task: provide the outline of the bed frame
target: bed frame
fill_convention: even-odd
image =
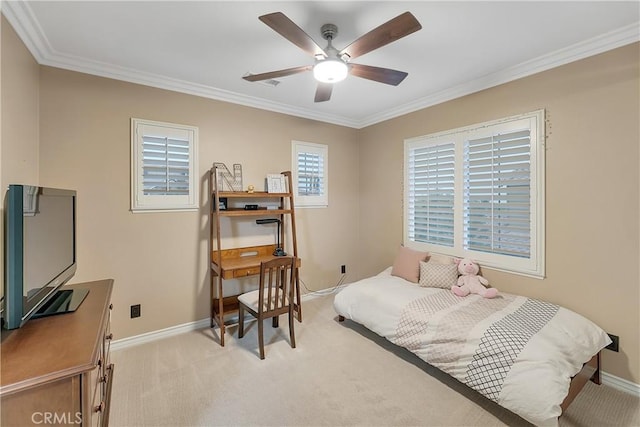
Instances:
[[[582,369],[571,380],[568,393],[561,405],[560,405],[563,412],[564,413],[571,403],[577,396],[584,386],[590,381],[594,382],[596,384],[601,385],[600,356],[600,352],[596,353],[589,361],[584,364]],[[342,323],[345,319],[344,316],[338,315],[338,321]]]
[[[600,357],[600,352],[599,352],[591,358],[588,362],[584,364],[580,372],[573,377],[571,381],[569,391],[561,405],[562,412],[564,412],[586,384],[591,381],[599,385],[601,384]]]

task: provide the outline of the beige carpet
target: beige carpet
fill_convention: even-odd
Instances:
[[[268,321],[265,325],[266,360],[259,360],[255,321],[250,324],[243,340],[237,339],[237,325],[227,328],[227,344],[223,349],[217,342],[217,330],[205,329],[113,352],[112,358],[116,365],[110,419],[111,426],[235,426],[248,425],[283,426],[504,426],[529,425],[524,421],[424,363],[412,354],[391,344],[353,322],[338,323],[332,307],[333,295],[308,300],[303,305],[304,323],[296,323],[297,349],[289,347],[287,323],[283,316],[280,329],[273,329]],[[640,404],[638,398],[608,387],[589,384],[561,419],[560,426],[640,426]]]

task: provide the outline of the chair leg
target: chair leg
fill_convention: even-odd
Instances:
[[[263,319],[259,318],[258,319],[258,331],[259,343],[260,359],[264,359],[265,358],[264,351],[264,342],[263,331],[264,327],[263,323]]]
[[[279,325],[279,316],[274,316],[272,319],[272,326],[273,328],[277,328]]]
[[[239,304],[239,321],[238,336],[239,338],[243,338],[244,334],[244,309],[242,304]]]
[[[294,325],[294,314],[293,310],[291,310],[288,315],[289,323],[290,340],[291,346],[292,348],[296,348],[295,338]]]

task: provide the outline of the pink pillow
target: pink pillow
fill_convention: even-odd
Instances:
[[[421,252],[402,246],[400,246],[392,267],[391,275],[400,277],[413,283],[417,283],[419,279],[420,267],[420,262],[428,258],[429,254],[426,252]]]

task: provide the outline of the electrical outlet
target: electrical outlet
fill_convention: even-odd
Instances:
[[[346,274],[346,265],[342,265],[341,268],[341,274]]]
[[[132,318],[136,318],[141,316],[141,305],[139,304],[135,304],[137,305],[131,305],[130,310],[130,317]]]
[[[619,352],[619,336],[608,334],[612,341],[612,343],[605,347],[605,348],[615,352]]]

